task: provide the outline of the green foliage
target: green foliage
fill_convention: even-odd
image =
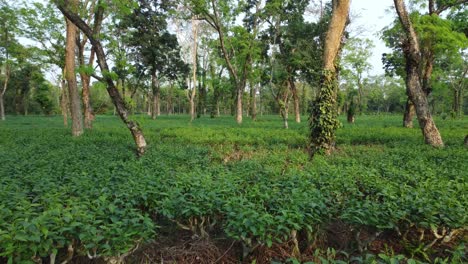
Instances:
[[[196,119],[188,127],[186,116],[161,116],[157,123],[144,116],[134,117],[144,128],[150,147],[144,157],[137,160],[129,150],[130,144],[126,130],[115,116],[98,116],[93,130],[80,138],[71,138],[59,118],[29,117],[12,117],[0,129],[0,215],[0,256],[11,257],[14,263],[31,260],[32,255],[46,257],[52,253],[65,251],[72,241],[77,255],[117,256],[157,237],[157,228],[162,222],[190,228],[196,234],[210,233],[213,227],[251,247],[289,241],[292,230],[317,235],[332,222],[340,220],[354,230],[415,232],[419,229],[453,230],[467,226],[466,209],[468,204],[464,171],[468,171],[466,150],[462,145],[467,119],[437,121],[448,146],[444,149],[435,149],[421,144],[418,131],[400,128],[400,116],[362,116],[362,122],[339,130],[337,136],[341,151],[332,157],[318,156],[310,163],[304,149],[307,127],[303,124],[291,124],[290,130],[282,130],[278,117],[261,117],[256,123],[248,120],[239,128],[230,117]],[[404,259],[410,263],[418,263],[405,253],[354,256],[348,256],[330,249],[315,254],[320,263],[334,263],[354,257],[357,263],[394,263]],[[451,257],[437,260],[429,253],[429,257],[437,263],[448,263],[452,259],[464,260],[463,251],[452,247]],[[418,243],[407,236],[408,243]]]
[[[25,3],[25,6],[20,9],[22,30],[22,35],[37,42],[38,51],[40,55],[39,60],[46,64],[58,66],[61,70],[64,68],[65,60],[65,21],[59,11],[50,0],[49,2],[45,4],[37,2],[31,3]]]
[[[456,52],[467,47],[468,45],[468,41],[464,34],[456,31],[451,21],[436,15],[420,15],[415,12],[412,16],[412,20],[415,24],[415,28],[423,48],[427,48],[438,54],[446,52]]]
[[[55,106],[53,99],[51,97],[51,92],[52,88],[51,85],[44,81],[37,83],[37,86],[35,94],[35,100],[40,106],[43,113],[43,114],[48,115],[52,114],[53,111]]]
[[[322,78],[322,83],[319,96],[317,98],[313,103],[309,120],[310,134],[310,145],[309,145],[311,156],[312,158],[318,151],[324,151],[328,152],[334,148],[335,140],[335,134],[337,129],[340,125],[340,123],[337,119],[336,100],[335,92],[337,83],[335,73],[328,72],[324,72]]]

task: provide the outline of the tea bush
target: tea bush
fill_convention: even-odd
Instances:
[[[404,129],[399,127],[400,117],[385,116],[360,117],[355,125],[346,124],[338,132],[338,151],[332,156],[317,156],[310,162],[305,150],[307,130],[306,124],[292,124],[289,130],[282,129],[279,117],[263,117],[257,122],[247,121],[239,127],[230,117],[198,119],[191,124],[185,116],[162,117],[155,121],[143,116],[138,117],[150,145],[144,157],[136,160],[130,135],[115,116],[99,116],[92,131],[87,131],[81,138],[72,138],[59,117],[12,117],[0,125],[0,254],[12,263],[31,262],[39,257],[62,256],[72,246],[75,255],[104,256],[118,256],[130,251],[137,246],[158,238],[158,225],[169,222],[178,227],[191,230],[195,236],[208,237],[213,228],[251,248],[288,241],[297,232],[303,231],[314,237],[334,221],[341,221],[355,230],[372,230],[377,233],[390,230],[402,235],[420,230],[447,235],[454,230],[467,229],[467,170],[468,151],[461,145],[468,126],[468,120],[438,120],[447,148],[435,149],[423,145],[419,129]]]

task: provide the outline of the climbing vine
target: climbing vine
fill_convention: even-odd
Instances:
[[[335,143],[335,131],[341,125],[337,118],[336,101],[335,91],[337,86],[336,79],[336,73],[329,71],[324,71],[322,76],[321,89],[319,95],[312,104],[310,110],[309,125],[310,129],[309,150],[311,159],[317,152],[324,151],[327,155],[333,150]]]

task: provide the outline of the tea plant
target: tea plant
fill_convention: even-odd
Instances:
[[[305,150],[307,130],[306,124],[292,124],[289,130],[282,129],[277,117],[265,117],[257,122],[246,121],[240,128],[228,117],[217,119],[197,119],[190,125],[182,117],[162,117],[156,121],[138,116],[150,144],[146,155],[137,160],[131,151],[132,145],[124,127],[112,116],[99,116],[94,129],[79,138],[72,138],[62,126],[60,118],[14,117],[0,127],[0,259],[11,263],[30,262],[45,258],[63,261],[74,255],[97,257],[123,257],[139,246],[158,238],[158,226],[170,223],[176,228],[191,230],[192,236],[207,239],[215,229],[229,238],[243,242],[245,255],[263,245],[270,246],[290,241],[297,245],[299,232],[311,239],[318,238],[333,222],[339,222],[350,229],[357,239],[366,232],[368,238],[354,243],[362,263],[393,263],[401,260],[400,255],[409,263],[413,257],[425,262],[425,255],[433,262],[437,257],[431,254],[433,248],[452,244],[467,231],[468,186],[466,180],[468,153],[462,144],[468,121],[462,120],[441,122],[441,131],[447,143],[446,149],[434,149],[420,144],[420,131],[398,128],[399,117],[363,117],[353,126],[345,124],[337,133],[338,150],[331,156],[316,155],[311,163]],[[367,256],[366,250],[374,240],[384,239],[385,232],[393,232],[409,245],[420,245],[420,253],[400,252],[389,258],[377,254]],[[436,261],[466,260],[463,254],[453,255]],[[330,253],[320,256],[333,264]]]

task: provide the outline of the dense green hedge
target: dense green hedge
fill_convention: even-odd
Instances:
[[[306,125],[295,125],[289,130],[283,130],[278,120],[267,120],[238,127],[225,120],[197,120],[190,127],[185,119],[169,118],[153,121],[139,117],[151,144],[148,153],[141,159],[134,158],[131,139],[124,127],[112,117],[98,117],[95,129],[74,140],[61,125],[59,118],[26,118],[16,117],[0,125],[0,254],[13,262],[30,261],[35,256],[46,257],[73,244],[75,254],[97,256],[117,256],[158,237],[158,226],[161,219],[192,230],[197,237],[207,235],[213,226],[223,230],[228,237],[242,241],[247,246],[270,245],[288,240],[296,230],[316,234],[330,223],[339,220],[357,230],[394,230],[400,233],[420,229],[441,231],[444,227],[448,231],[467,227],[468,188],[466,179],[468,152],[461,144],[467,125],[466,120],[441,126],[448,146],[444,149],[434,149],[420,144],[422,140],[419,131],[389,126],[396,118],[366,117],[365,124],[344,127],[338,134],[339,150],[333,157],[318,156],[310,163],[304,150]]]

